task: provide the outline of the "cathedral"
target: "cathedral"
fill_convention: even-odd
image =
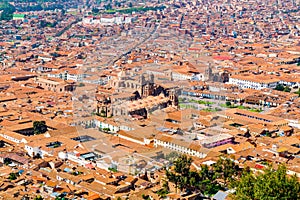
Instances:
[[[167,108],[165,107],[171,106],[178,107],[178,92],[179,92],[177,87],[165,88],[155,83],[153,74],[142,74],[133,76],[129,74],[122,70],[122,71],[118,73],[118,76],[108,81],[106,86],[98,89],[96,96],[97,102],[97,114],[103,117],[122,116],[134,116],[138,117],[147,118],[150,113],[158,109]]]

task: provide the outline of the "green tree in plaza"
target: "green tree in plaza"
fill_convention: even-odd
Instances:
[[[41,134],[46,132],[47,130],[47,126],[45,121],[34,121],[33,124],[34,134]]]
[[[275,90],[282,91],[283,91],[285,87],[281,84],[278,84],[275,88]]]
[[[43,197],[39,195],[40,196],[35,197],[34,200],[43,200]]]
[[[10,173],[8,179],[11,180],[16,180],[18,176],[18,174],[16,173],[12,173],[14,172]]]
[[[226,107],[230,107],[231,106],[231,102],[230,101],[226,101]]]
[[[286,92],[290,92],[291,90],[291,88],[287,86],[283,88],[285,89],[282,91]]]

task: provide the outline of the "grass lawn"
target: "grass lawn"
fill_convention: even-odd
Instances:
[[[264,110],[261,109],[251,108],[240,105],[238,106],[232,105],[228,106],[225,104],[220,104],[221,107],[226,108],[234,108],[243,109],[253,112],[261,112]]]
[[[194,103],[196,103],[206,105],[211,105],[216,103],[202,100],[189,100],[189,102]]]
[[[221,109],[215,108],[207,108],[203,109],[203,111],[212,112],[216,112],[221,111]]]
[[[180,109],[181,108],[186,108],[184,109],[190,108],[197,109],[195,106],[191,105],[183,104],[179,104]]]

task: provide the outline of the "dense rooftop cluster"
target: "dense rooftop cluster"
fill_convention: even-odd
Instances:
[[[156,199],[163,198],[159,194],[166,185],[166,169],[172,169],[174,158],[181,153],[193,157],[192,170],[200,170],[204,165],[213,166],[222,157],[229,157],[240,168],[248,168],[256,174],[271,165],[276,168],[284,163],[288,175],[295,175],[300,179],[300,26],[300,0],[240,1],[236,0],[216,1],[206,0],[184,1],[60,1],[57,5],[50,1],[18,1],[9,3],[14,7],[11,14],[4,10],[7,3],[0,3],[0,17],[5,16],[0,24],[0,197],[7,199],[35,198],[104,199]],[[184,190],[179,191],[170,180],[165,197],[169,199],[180,199],[214,195]],[[222,199],[233,191],[222,191]]]

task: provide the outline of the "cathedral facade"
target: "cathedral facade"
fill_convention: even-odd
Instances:
[[[146,73],[134,76],[128,75],[125,71],[121,71],[116,78],[112,79],[108,82],[107,87],[114,91],[109,94],[102,91],[98,91],[96,95],[97,101],[97,114],[103,117],[122,116],[126,115],[144,117],[142,118],[147,118],[150,112],[152,112],[157,109],[161,109],[170,106],[178,107],[178,88],[163,88],[162,86],[155,84],[154,78],[154,74],[146,74]]]

